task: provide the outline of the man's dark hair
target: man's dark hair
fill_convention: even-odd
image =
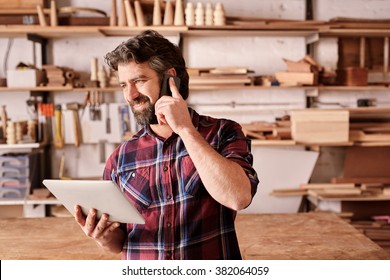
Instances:
[[[130,61],[133,61],[139,64],[147,62],[151,68],[157,72],[161,78],[166,71],[171,68],[175,68],[177,76],[181,79],[181,82],[179,91],[183,98],[183,99],[187,99],[189,92],[188,86],[189,78],[186,68],[185,61],[182,55],[180,48],[174,44],[157,32],[152,30],[147,30],[138,35],[123,42],[116,48],[112,51],[106,54],[104,58],[106,63],[112,70],[117,71],[119,64],[126,64]]]

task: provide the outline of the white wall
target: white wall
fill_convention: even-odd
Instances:
[[[183,51],[188,67],[232,66],[246,66],[255,71],[257,75],[266,75],[285,69],[282,58],[297,60],[303,57],[306,51],[305,39],[301,37],[278,37],[244,36],[246,35],[208,37],[184,35]],[[275,117],[285,114],[289,108],[305,108],[305,94],[303,90],[250,90],[224,90],[192,91],[188,102],[200,112],[210,114],[217,117],[227,117],[243,123],[255,120],[264,120],[273,121]],[[89,72],[90,57],[97,56],[101,63],[103,55],[127,38],[66,38],[51,40],[50,45],[51,54],[49,62],[62,66],[69,66],[78,71]],[[305,19],[305,0],[262,0],[232,1],[224,0],[223,2],[227,16],[291,19]],[[314,4],[314,19],[325,20],[338,17],[387,18],[390,11],[390,0],[348,0],[344,1],[330,0],[316,0]],[[73,177],[101,176],[103,164],[99,162],[98,145],[90,144],[77,148],[68,144],[65,150],[66,158],[66,175]],[[19,119],[30,117],[23,105],[29,93],[14,92],[0,94],[0,105],[6,104],[11,118]],[[316,58],[323,66],[335,69],[337,62],[337,39],[325,39],[315,44],[314,53]],[[33,63],[32,43],[20,38],[14,40],[9,59],[8,68],[13,68],[20,61],[27,63]],[[339,102],[347,104],[355,104],[358,97],[372,96],[370,92],[349,93],[329,92],[320,96],[323,102]],[[95,1],[80,0],[76,1],[58,1],[60,5],[69,5],[98,8],[110,13],[109,1]],[[82,102],[84,93],[55,92],[52,96],[55,103]],[[1,63],[0,76],[4,77],[3,64],[8,38],[0,38],[0,51]],[[53,151],[53,176],[57,176],[60,156],[64,151]],[[105,97],[111,102],[120,102],[122,98],[120,93],[115,94],[109,93]],[[384,102],[389,99],[390,93],[377,92],[373,96]],[[108,143],[106,147],[107,156],[115,146]],[[334,157],[327,156],[324,165],[325,169]],[[218,1],[192,1],[195,2],[214,3]],[[178,41],[174,36],[171,41]],[[316,178],[324,178],[317,174]],[[315,172],[321,172],[317,167]],[[233,107],[232,103],[239,104]]]

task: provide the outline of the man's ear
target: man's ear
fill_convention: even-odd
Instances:
[[[177,76],[177,74],[175,68],[173,68],[173,67],[169,69],[165,72],[173,76]]]

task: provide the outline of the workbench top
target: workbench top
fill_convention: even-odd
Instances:
[[[285,214],[254,214],[238,215],[236,221],[236,229],[239,241],[241,252],[244,259],[305,260],[358,260],[381,259],[390,259],[390,255],[387,252],[348,223],[335,214],[329,213],[309,212],[311,213]]]
[[[238,238],[242,254],[245,259],[277,259],[281,260],[298,259],[390,259],[389,254],[350,225],[333,214],[315,213],[302,213],[298,214],[238,214],[236,223]],[[83,259],[120,259],[120,255],[107,253],[97,246],[94,241],[86,237],[73,218],[19,218],[17,219],[0,219],[0,259],[70,259],[74,260]]]

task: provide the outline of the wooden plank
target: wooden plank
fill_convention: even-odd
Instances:
[[[347,147],[344,164],[344,172],[343,176],[347,178],[366,178],[369,180],[362,183],[386,183],[380,181],[380,177],[386,177],[390,176],[389,168],[390,164],[390,147]],[[369,182],[370,180],[379,178],[378,180]]]
[[[375,183],[390,184],[390,177],[341,177],[336,177],[331,179],[331,182],[336,184],[341,183],[348,183],[361,184],[368,183],[372,184]]]
[[[349,120],[349,115],[348,110],[332,109],[305,109],[301,110],[291,110],[291,122],[295,121],[300,122],[326,121],[329,122],[348,122]]]
[[[278,82],[282,85],[298,86],[299,85],[315,85],[317,82],[317,78],[315,73],[307,72],[308,73],[302,72],[275,72],[275,76]]]
[[[390,133],[365,133],[364,131],[360,130],[350,130],[349,135],[349,139],[350,141],[371,142],[379,142],[383,141],[388,142],[390,141]]]
[[[274,189],[270,194],[270,195],[275,196],[280,196],[284,197],[285,196],[302,196],[307,195],[307,191],[302,189],[297,189],[293,188],[295,189]]]
[[[313,189],[317,189],[342,188],[355,188],[355,184],[351,183],[342,183],[338,184],[328,183],[310,183],[308,184],[301,184],[300,187],[302,189],[308,189],[306,190]]]

